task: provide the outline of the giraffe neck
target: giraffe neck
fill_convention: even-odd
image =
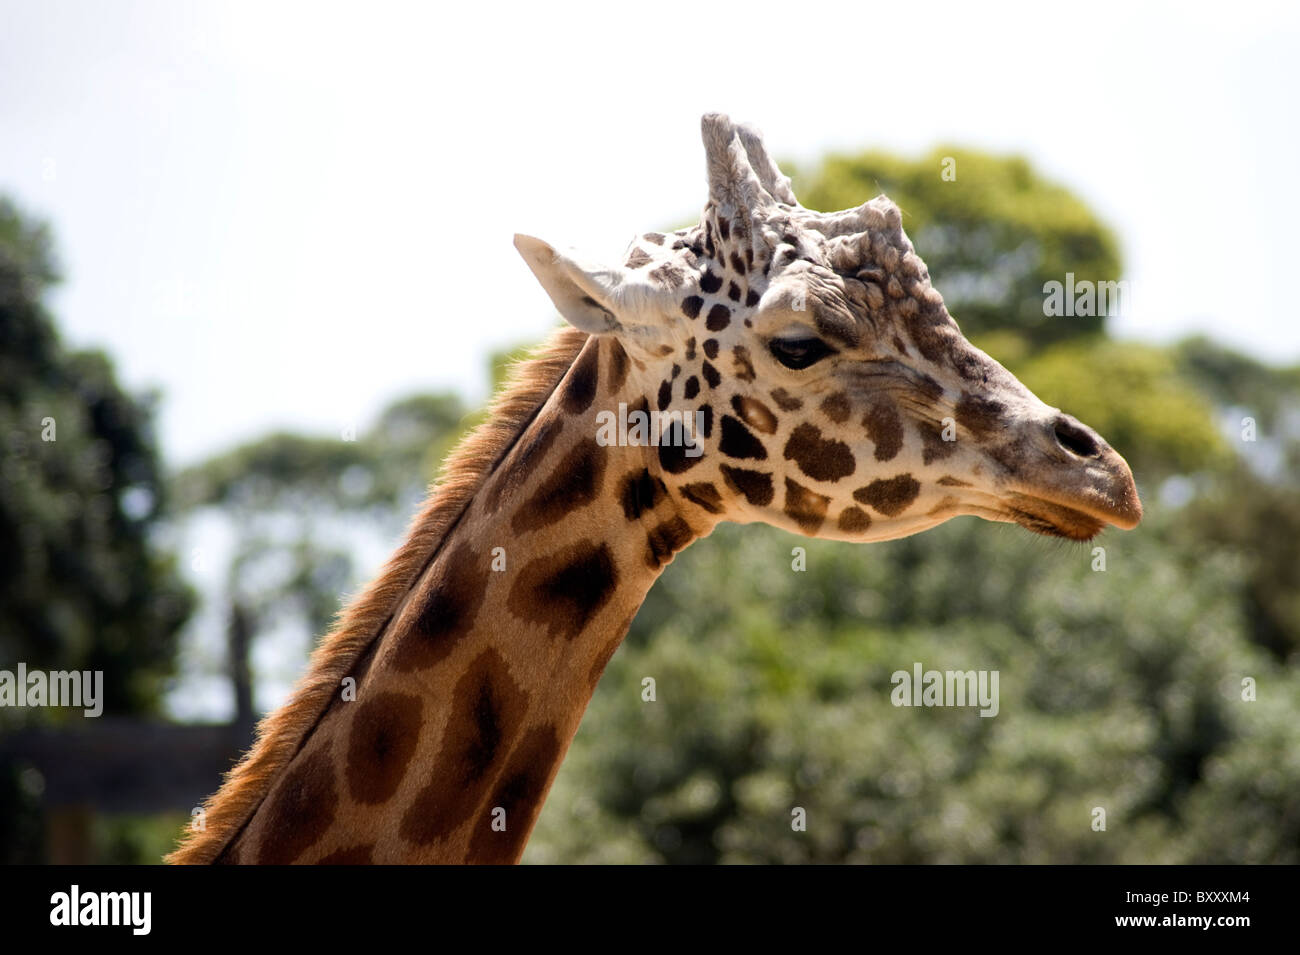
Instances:
[[[712,527],[687,524],[659,476],[653,448],[598,444],[597,412],[645,400],[629,392],[628,358],[617,344],[590,339],[561,383],[495,470],[379,638],[353,669],[354,699],[341,690],[227,854],[229,862],[517,862],[606,663],[617,648],[652,584],[675,552]]]

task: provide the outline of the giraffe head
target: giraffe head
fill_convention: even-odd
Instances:
[[[612,338],[629,361],[627,392],[635,439],[638,411],[650,418],[659,478],[682,499],[717,520],[769,523],[811,536],[863,541],[909,536],[963,513],[1018,524],[1042,534],[1088,540],[1109,524],[1131,529],[1142,513],[1130,467],[1095,431],[1045,403],[962,335],[902,228],[900,209],[883,195],[847,212],[821,213],[802,208],[754,129],[711,113],[702,120],[710,195],[699,226],[669,234],[650,233],[634,239],[623,265],[598,266],[525,235],[515,243],[567,322],[591,334]]]

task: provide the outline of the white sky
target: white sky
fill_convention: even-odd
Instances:
[[[705,199],[698,116],[715,109],[758,124],[776,156],[810,162],[829,148],[917,152],[941,141],[1027,154],[1040,170],[1077,190],[1120,234],[1140,307],[1117,331],[1158,341],[1199,330],[1279,362],[1300,359],[1300,327],[1283,295],[1300,255],[1295,162],[1300,153],[1295,104],[1300,32],[1296,4],[1085,5],[1072,12],[1023,6],[886,4],[383,4],[0,2],[0,189],[53,223],[69,280],[50,303],[71,342],[107,346],[129,387],[162,386],[161,439],[171,462],[184,463],[275,426],[329,430],[367,422],[386,401],[413,390],[451,388],[483,398],[487,350],[543,336],[554,313],[510,243],[517,230],[614,258],[633,234],[690,216]]]

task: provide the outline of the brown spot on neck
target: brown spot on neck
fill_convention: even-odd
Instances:
[[[553,639],[562,635],[570,641],[583,631],[613,595],[619,578],[611,550],[607,544],[580,541],[553,554],[532,560],[520,570],[507,599],[507,608],[523,620],[545,626],[548,637]]]
[[[407,672],[432,667],[446,658],[471,629],[482,606],[489,568],[467,542],[461,542],[440,557],[421,594],[410,605],[404,615],[405,629],[401,631],[392,658],[392,665],[396,670]]]
[[[561,394],[561,403],[566,411],[575,415],[583,413],[591,406],[597,392],[599,373],[599,339],[592,338],[588,342],[571,368]]]
[[[455,686],[451,708],[437,757],[432,761],[438,772],[417,795],[400,822],[399,833],[405,839],[422,846],[447,837],[470,818],[483,796],[484,787],[497,774],[492,771],[518,733],[530,699],[526,691],[514,681],[502,656],[490,647],[479,654]]]
[[[683,549],[695,538],[690,527],[682,517],[675,515],[660,523],[648,533],[646,559],[647,566],[657,569],[670,562],[674,554]]]
[[[629,366],[628,356],[621,343],[616,340],[611,340],[608,344],[609,360],[608,383],[608,394],[615,395],[622,389],[627,377]]]
[[[518,861],[541,808],[544,796],[564,754],[560,732],[552,725],[539,725],[529,729],[512,753],[479,817],[464,862],[472,864],[510,864]],[[500,818],[505,824],[504,830],[493,828],[493,821]]]
[[[484,511],[489,514],[496,513],[502,497],[514,493],[527,479],[545,457],[563,429],[563,419],[557,415],[552,414],[535,422],[524,434],[499,468],[484,495]]]
[[[567,517],[574,511],[592,502],[599,494],[606,464],[606,450],[598,445],[593,437],[580,440],[556,466],[554,471],[519,508],[512,517],[511,528],[516,533],[522,533],[548,526]]]
[[[338,793],[334,783],[335,768],[326,750],[318,749],[310,753],[300,753],[289,770],[269,794],[263,838],[256,854],[259,865],[283,865],[292,863],[321,838],[334,822],[338,801]]]
[[[385,802],[393,796],[404,777],[419,738],[422,702],[418,696],[402,693],[382,691],[365,695],[354,706],[348,740],[346,769],[345,774],[351,796],[358,803],[373,805]]]

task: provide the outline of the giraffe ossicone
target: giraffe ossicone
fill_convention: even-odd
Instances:
[[[904,232],[899,209],[882,195],[850,210],[823,214],[801,207],[755,130],[713,113],[702,119],[709,194],[699,226],[637,236],[620,265],[597,264],[522,234],[514,243],[571,329],[562,329],[497,398],[487,422],[454,453],[401,548],[323,640],[291,700],[263,721],[256,744],[204,808],[206,824],[169,857],[176,862],[516,862],[598,680],[654,581],[677,553],[724,521],[768,523],[807,536],[871,542],[915,534],[958,515],[973,515],[1075,540],[1091,539],[1108,524],[1130,529],[1141,519],[1141,505],[1126,461],[1093,431],[1045,403],[961,335]]]

